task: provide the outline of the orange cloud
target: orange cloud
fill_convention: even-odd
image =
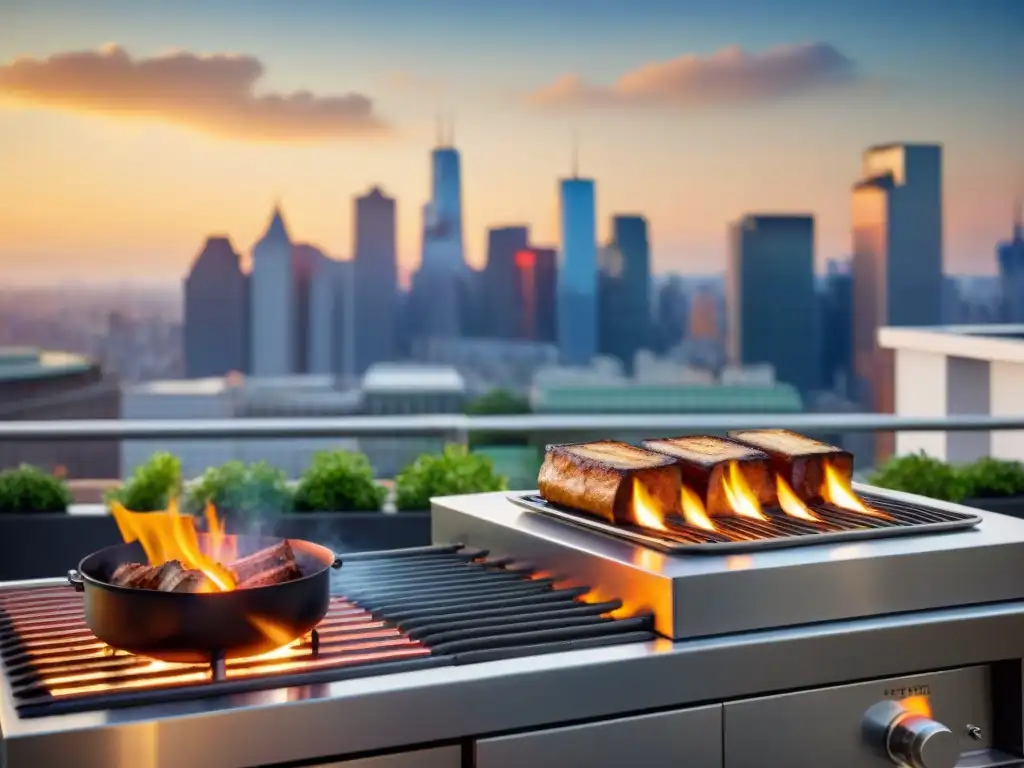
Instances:
[[[847,84],[859,78],[854,63],[832,46],[822,42],[774,48],[750,55],[737,46],[726,47],[706,57],[690,54],[666,61],[650,63],[622,75],[612,85],[591,85],[575,74],[566,75],[528,96],[529,103],[540,106],[647,106],[688,108],[726,106],[772,101],[824,87]]]
[[[43,59],[20,57],[0,66],[0,103],[5,102],[114,117],[142,118],[171,124],[220,138],[244,141],[294,143],[328,141],[351,136],[381,133],[388,127],[375,115],[371,99],[359,94],[320,96],[304,91],[281,94],[256,94],[253,89],[265,71],[262,63],[253,56],[231,54],[201,55],[189,52],[178,52],[150,58],[133,59],[123,48],[113,45],[94,51],[58,53]]]

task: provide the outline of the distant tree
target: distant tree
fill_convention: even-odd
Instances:
[[[532,412],[528,399],[501,388],[496,388],[478,397],[466,404],[464,411],[467,415],[524,415]],[[530,442],[526,435],[513,435],[501,433],[475,432],[469,434],[470,447],[505,445],[526,445]]]

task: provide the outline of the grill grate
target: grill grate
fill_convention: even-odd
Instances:
[[[536,494],[510,494],[510,500],[528,510],[672,554],[729,554],[780,548],[971,529],[982,520],[977,515],[948,511],[891,499],[878,494],[864,493],[860,497],[868,508],[882,514],[869,515],[847,511],[829,504],[809,505],[809,509],[820,519],[816,523],[786,516],[780,509],[765,510],[767,521],[741,517],[718,517],[714,519],[715,532],[690,526],[679,520],[666,521],[667,530],[660,531],[634,526],[616,525],[579,511],[548,502]]]
[[[122,706],[143,705],[274,688],[305,686],[363,676],[652,639],[652,616],[612,618],[622,602],[587,602],[587,588],[562,589],[529,570],[513,568],[508,561],[487,558],[487,553],[452,546],[353,554],[344,558],[345,566],[333,576],[331,609],[313,634],[290,646],[258,658],[229,660],[216,678],[208,666],[160,662],[111,650],[91,634],[84,620],[82,596],[66,587],[32,587],[0,591],[0,655],[7,684],[21,718]]]

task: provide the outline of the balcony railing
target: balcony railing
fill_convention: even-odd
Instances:
[[[217,419],[0,421],[0,441],[79,440],[127,440],[263,438],[421,437],[439,437],[463,442],[471,432],[523,435],[553,433],[583,437],[638,431],[653,435],[727,431],[736,429],[785,428],[808,433],[892,432],[904,431],[927,432],[1024,430],[1024,416],[965,415],[917,418],[880,414],[846,414],[829,414],[611,415],[557,415],[467,416],[455,414],[374,416],[331,418],[269,418]]]

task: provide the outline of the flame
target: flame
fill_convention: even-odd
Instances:
[[[702,499],[692,490],[683,484],[681,494],[681,503],[683,515],[686,522],[690,526],[710,531],[715,531],[715,526],[707,514]]]
[[[844,477],[826,460],[824,464],[824,470],[825,480],[822,494],[826,501],[837,507],[845,510],[873,516],[887,516],[879,511],[867,507],[854,493],[848,480]]]
[[[645,486],[634,478],[632,504],[634,517],[638,525],[645,528],[666,532],[667,528],[663,520],[663,515],[658,504],[653,498]]]
[[[916,715],[930,719],[932,716],[932,710],[928,696],[919,695],[904,698],[900,700],[900,704],[904,707],[908,714]]]
[[[782,476],[777,474],[776,477],[777,495],[780,506],[785,514],[791,517],[812,522],[818,522],[819,518],[811,512],[801,499],[800,500],[792,488]]]
[[[762,520],[768,519],[762,511],[759,501],[747,482],[737,462],[731,460],[728,467],[728,477],[723,476],[723,489],[732,511],[739,516]]]
[[[202,571],[206,577],[203,591],[230,591],[236,587],[234,575],[211,554],[204,553],[200,547],[195,527],[195,518],[179,514],[176,502],[172,500],[165,512],[133,513],[117,503],[112,504],[111,510],[125,543],[139,541],[145,552],[150,565],[159,565],[170,560],[179,560],[184,567]],[[211,540],[218,550],[224,548],[225,537],[219,520],[211,530]],[[207,508],[208,520],[217,518],[214,510]]]

